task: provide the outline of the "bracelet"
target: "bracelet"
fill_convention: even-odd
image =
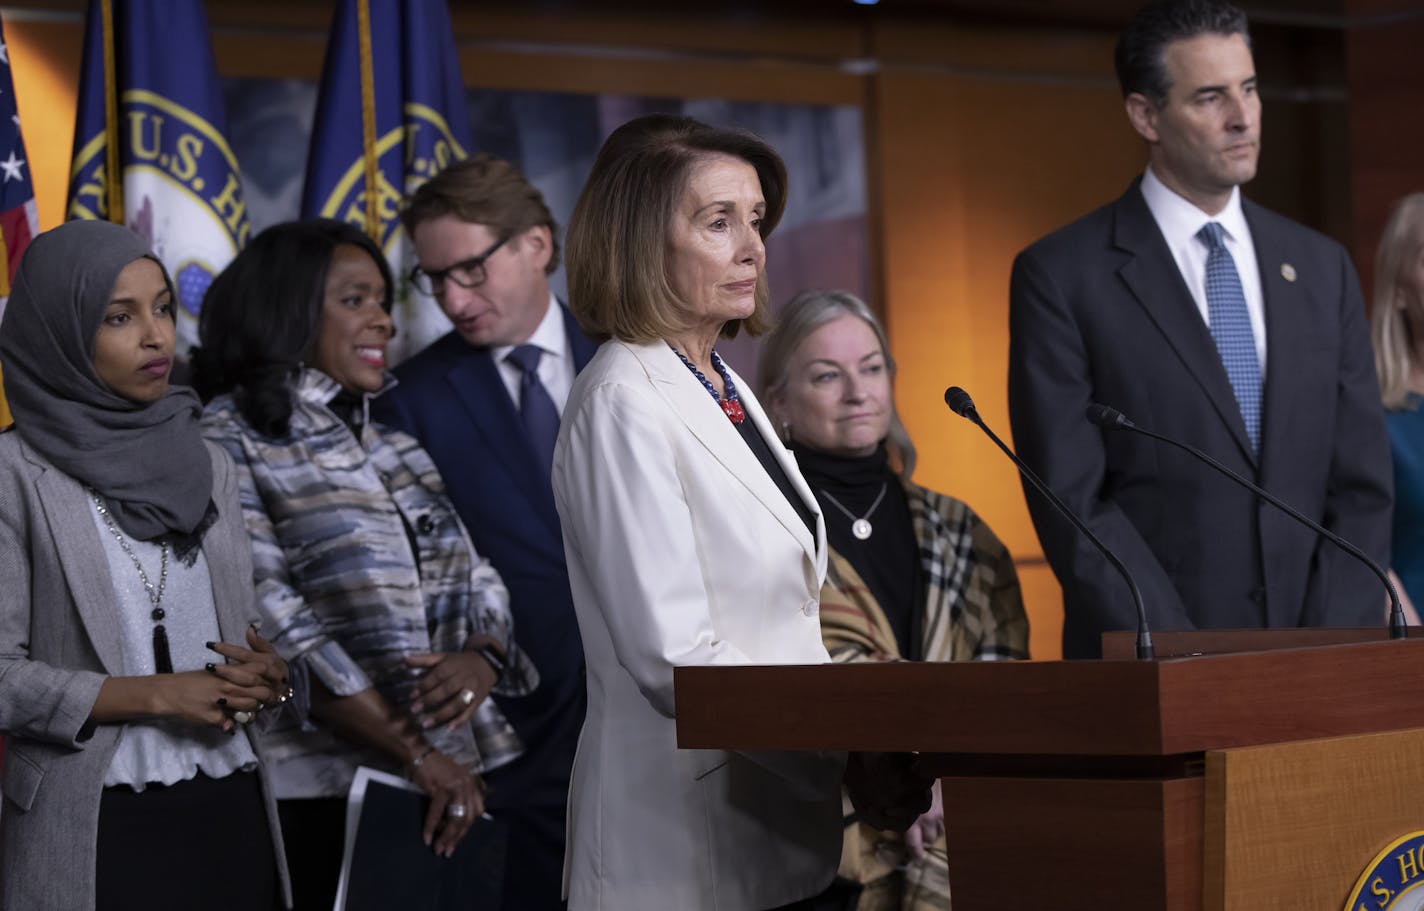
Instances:
[[[491,645],[481,644],[473,649],[474,652],[484,658],[494,671],[496,676],[495,682],[496,686],[503,678],[507,666],[505,657]]]
[[[431,753],[435,752],[435,746],[427,744],[424,750],[420,753],[407,764],[408,768],[413,771],[419,769]]]

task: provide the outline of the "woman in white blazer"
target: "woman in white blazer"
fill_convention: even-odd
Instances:
[[[785,169],[773,149],[749,134],[712,128],[686,118],[651,116],[624,125],[604,145],[571,219],[568,240],[570,307],[591,336],[608,340],[576,380],[564,411],[553,463],[553,481],[588,672],[588,708],[571,785],[566,887],[571,909],[761,911],[807,900],[831,883],[840,856],[842,756],[679,750],[675,742],[673,671],[675,665],[817,663],[829,660],[821,641],[817,599],[826,565],[825,533],[816,502],[745,383],[712,350],[717,339],[765,327],[767,299],[763,242],[783,210]]]
[[[192,391],[167,385],[175,344],[175,294],[162,267],[134,232],[107,222],[75,221],[36,237],[21,261],[0,334],[0,364],[15,426],[0,436],[0,727],[7,739],[0,820],[0,907],[7,909],[268,909],[287,902],[276,811],[251,723],[258,712],[290,697],[286,665],[253,630],[257,615],[248,542],[231,461],[198,433],[201,407]]]

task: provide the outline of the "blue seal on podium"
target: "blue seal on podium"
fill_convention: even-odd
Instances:
[[[1371,862],[1357,881],[1345,906],[1345,911],[1424,911],[1424,831],[1416,831],[1398,838],[1379,853]]]

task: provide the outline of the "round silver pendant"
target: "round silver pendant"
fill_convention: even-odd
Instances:
[[[852,534],[859,540],[866,540],[871,536],[873,529],[870,522],[863,518],[855,520],[852,524]]]

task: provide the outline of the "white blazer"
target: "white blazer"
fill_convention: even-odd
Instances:
[[[817,519],[814,536],[710,395],[666,344],[636,345],[611,341],[580,372],[566,405],[553,462],[553,489],[561,520],[573,596],[587,661],[588,708],[571,781],[565,887],[572,911],[698,911],[762,911],[815,894],[829,884],[838,865],[842,836],[840,784],[844,760],[841,754],[746,754],[676,748],[672,668],[678,665],[827,663],[819,625],[818,596],[826,566],[827,540],[815,499],[746,384],[733,374],[744,409]]]

